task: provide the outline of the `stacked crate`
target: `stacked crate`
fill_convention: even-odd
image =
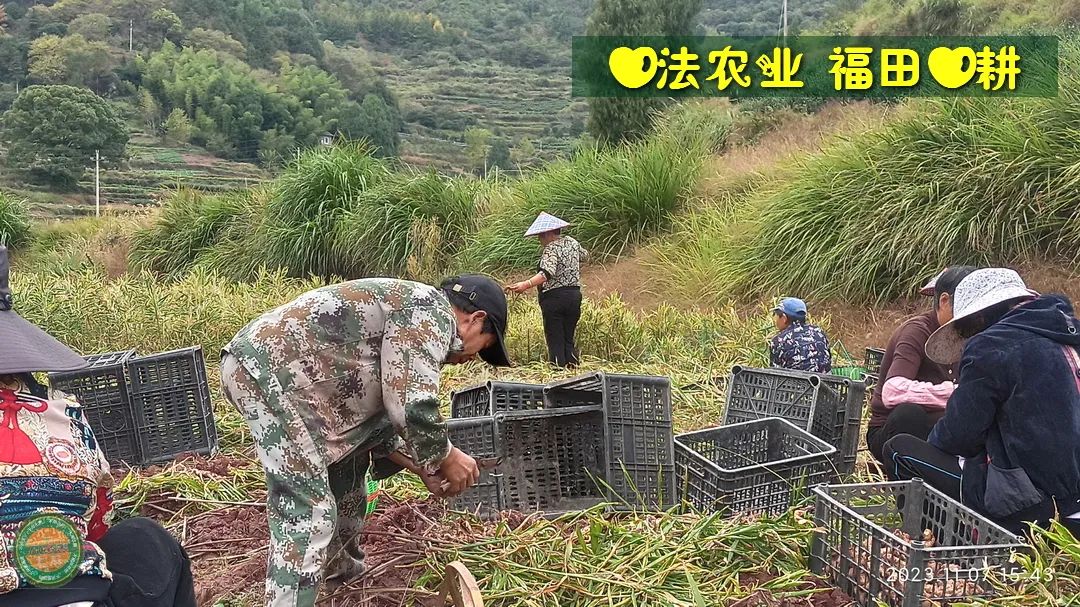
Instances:
[[[72,395],[78,400],[89,424],[109,461],[114,464],[145,465],[171,460],[177,455],[190,452],[208,454],[216,448],[217,438],[211,406],[202,349],[195,347],[149,356],[138,357],[134,350],[87,356],[89,367],[75,372],[49,374],[50,387]]]
[[[670,379],[666,378],[594,373],[546,385],[491,382],[453,393],[451,405],[450,441],[475,457],[503,457],[498,470],[482,472],[480,484],[456,499],[452,505],[457,509],[484,512],[508,509],[557,513],[584,509],[606,501],[618,510],[666,508],[674,503],[675,488]]]

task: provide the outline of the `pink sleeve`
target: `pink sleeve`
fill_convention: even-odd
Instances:
[[[944,409],[955,387],[953,383],[948,381],[938,384],[922,382],[898,376],[888,379],[882,387],[882,401],[885,406],[890,409],[898,405],[906,403],[917,404],[929,408]]]

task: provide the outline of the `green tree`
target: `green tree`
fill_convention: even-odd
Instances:
[[[0,81],[9,82],[25,79],[26,73],[27,54],[28,46],[13,36],[0,36]]]
[[[99,150],[104,166],[113,166],[125,157],[128,134],[121,116],[110,104],[87,89],[63,85],[50,86],[32,86],[23,90],[0,120],[0,139],[7,147],[9,164],[32,180],[68,187],[74,186],[93,161],[95,150]]]
[[[36,82],[44,84],[59,84],[66,81],[68,74],[67,58],[65,46],[62,38],[54,35],[45,35],[34,40],[31,44],[29,52],[29,62],[28,69],[30,77]]]
[[[186,46],[199,50],[208,50],[216,52],[242,60],[245,58],[246,50],[243,44],[226,33],[213,29],[195,28],[186,34],[185,42]]]
[[[100,93],[105,92],[113,79],[112,71],[114,67],[114,61],[106,43],[89,41],[79,34],[66,37],[62,40],[65,52],[67,78],[65,83],[86,86]]]
[[[162,122],[162,112],[159,104],[152,94],[147,89],[142,89],[139,94],[139,112],[148,134],[155,136],[161,134]]]
[[[521,170],[531,165],[535,161],[536,155],[536,150],[531,140],[527,138],[523,138],[511,151],[511,157],[515,165]]]
[[[331,126],[347,138],[353,140],[366,139],[375,149],[374,155],[385,157],[396,156],[399,144],[399,137],[391,110],[379,96],[368,94],[361,105],[351,101],[343,104]]]
[[[489,144],[493,134],[485,128],[473,127],[465,131],[464,136],[466,147],[465,153],[470,170],[477,171],[482,171],[487,157]]]
[[[295,137],[290,134],[282,132],[276,128],[265,133],[259,147],[259,159],[262,165],[269,168],[277,168],[285,165],[293,156],[298,148]]]
[[[696,15],[700,12],[702,0],[597,0],[587,25],[586,34],[592,36],[640,35],[687,35],[691,33]],[[588,126],[589,132],[598,140],[604,143],[615,143],[640,138],[648,132],[652,123],[654,113],[664,105],[664,100],[657,98],[644,99],[588,98],[590,112]]]
[[[178,45],[183,38],[183,25],[179,17],[173,12],[166,8],[160,8],[152,13],[150,17],[150,32],[164,40],[166,39]]]
[[[489,149],[487,157],[487,167],[489,170],[494,167],[504,170],[508,170],[512,168],[511,155],[509,144],[505,138],[500,137],[494,140]]]
[[[102,42],[107,39],[111,31],[112,23],[109,16],[101,13],[88,13],[77,17],[68,24],[68,34],[77,34],[88,40]]]
[[[189,142],[192,135],[193,127],[192,123],[184,111],[178,108],[171,111],[164,124],[163,133],[163,138],[178,143],[185,144]]]

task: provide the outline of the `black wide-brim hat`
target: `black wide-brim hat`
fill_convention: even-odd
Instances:
[[[13,298],[9,283],[10,266],[7,248],[0,245],[0,375],[5,375],[29,372],[65,372],[78,370],[87,367],[87,362],[81,356],[20,316],[13,309]]]

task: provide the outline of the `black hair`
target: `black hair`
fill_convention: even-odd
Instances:
[[[937,310],[940,306],[940,295],[947,292],[951,300],[954,297],[957,286],[964,278],[976,270],[977,268],[973,266],[950,266],[936,279],[934,290],[934,309]]]
[[[440,288],[453,306],[468,314],[482,310],[472,302],[467,295],[452,289],[452,285],[456,283],[456,279],[452,278],[443,281]],[[489,313],[485,317],[482,329],[483,334],[498,334]]]
[[[995,324],[1024,299],[1013,299],[998,303],[969,317],[957,319],[955,329],[960,337],[966,339],[971,338],[987,328]]]

